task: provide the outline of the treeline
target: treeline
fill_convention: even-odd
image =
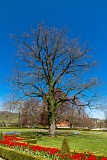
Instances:
[[[36,99],[33,98],[28,100],[22,101],[9,101],[4,104],[4,109],[5,111],[0,112],[0,126],[7,126],[7,127],[11,126],[28,127],[32,127],[34,128],[40,126],[44,127],[48,127],[48,110],[47,112],[48,105],[43,100],[42,102]],[[84,107],[81,105],[79,104],[82,104],[77,98],[74,105],[69,102],[68,101],[63,103],[57,110],[55,120],[56,118],[56,126],[64,121],[68,122],[70,127],[72,128],[75,127],[91,128],[100,127],[104,127],[104,122],[102,121],[98,122],[100,121],[94,119],[94,120],[90,118],[86,112]],[[59,98],[61,93],[57,93],[55,97]]]

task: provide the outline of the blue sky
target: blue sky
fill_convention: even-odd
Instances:
[[[98,60],[99,64],[95,71],[91,74],[103,81],[103,85],[99,88],[102,98],[102,104],[107,104],[107,70],[106,72],[107,64],[107,0],[1,0],[0,3],[0,74],[0,100],[2,101],[6,95],[10,93],[10,90],[7,78],[11,75],[11,71],[15,64],[15,47],[13,41],[9,38],[9,34],[20,32],[24,32],[27,28],[29,26],[37,24],[43,22],[48,26],[54,26],[58,28],[61,28],[65,26],[69,28],[70,32],[70,37],[78,37],[81,43],[86,42],[89,47],[93,50],[92,54],[94,58]],[[101,116],[103,116],[99,112],[97,115],[93,112],[94,116]]]

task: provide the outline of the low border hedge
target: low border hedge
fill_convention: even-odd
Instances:
[[[0,157],[4,158],[6,160],[47,160],[45,158],[41,157],[37,157],[32,155],[28,153],[26,153],[12,149],[0,146]]]

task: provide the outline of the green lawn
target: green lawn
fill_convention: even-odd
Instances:
[[[81,133],[78,135],[73,135],[67,136],[68,141],[71,151],[77,150],[75,151],[79,152],[82,152],[87,151],[91,152],[96,155],[99,155],[107,157],[107,132],[89,131],[78,131]],[[64,136],[58,136],[54,138],[49,137],[46,135],[45,135],[40,138],[38,138],[37,143],[39,145],[54,147],[61,148],[61,146]],[[4,132],[8,131],[7,132],[13,131],[17,132],[21,132],[38,131],[45,131],[47,130],[33,129],[0,129],[0,131]],[[34,139],[32,140],[31,141],[30,138],[27,138],[27,140],[30,140],[30,143],[32,142],[34,145],[35,143]],[[66,131],[69,132],[69,133],[74,131]],[[65,130],[62,132],[66,132]],[[61,129],[60,133],[62,131]]]
[[[96,155],[107,156],[107,133],[103,133],[103,132],[98,134],[97,132],[97,134],[94,132],[90,134],[88,132],[86,133],[82,133],[79,135],[72,135],[67,137],[68,141],[71,151],[77,150],[75,151],[80,152],[88,151],[94,153]],[[59,136],[54,138],[46,137],[47,136],[43,137],[37,141],[37,144],[47,146],[56,147],[61,148],[62,140],[63,140],[63,136]]]
[[[21,128],[0,128],[0,132],[27,132],[36,131],[34,132],[38,131],[42,131],[45,132],[46,131],[47,133],[47,130],[43,129],[35,129]]]

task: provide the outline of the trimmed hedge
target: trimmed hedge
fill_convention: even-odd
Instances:
[[[4,158],[6,160],[47,160],[45,158],[41,157],[37,157],[32,155],[28,153],[26,153],[12,149],[0,146],[0,157]]]
[[[13,149],[8,148],[1,146],[0,147],[0,157],[4,158],[6,160],[48,160],[46,158],[34,156],[28,153],[23,152]],[[107,157],[100,156],[96,156],[97,160],[100,160],[101,158],[105,158]],[[73,154],[74,154],[74,152],[70,152]],[[77,153],[75,152],[75,154],[79,154]],[[89,155],[87,154],[86,154],[87,156]],[[78,153],[81,154],[83,153]]]

